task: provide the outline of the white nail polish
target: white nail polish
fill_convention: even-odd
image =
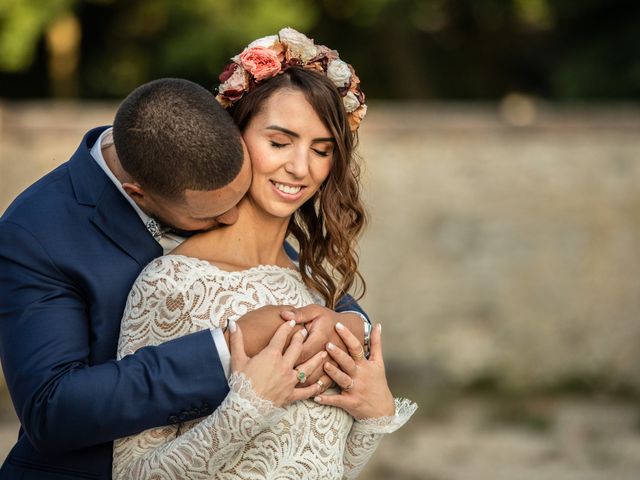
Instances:
[[[321,403],[321,398],[320,396],[316,396],[315,398],[314,396],[314,401],[318,403]]]
[[[291,320],[288,322],[291,327],[294,327],[296,324],[295,320]]]
[[[336,322],[336,329],[340,330],[344,329],[344,327],[342,323],[338,322],[337,324]]]
[[[304,329],[300,330],[300,333],[305,339],[308,334],[307,330],[303,328]]]
[[[330,341],[327,345],[327,349],[329,350],[333,350],[335,347],[336,346],[332,343]]]
[[[382,328],[382,324],[380,322],[377,326],[379,332],[381,333]]]
[[[229,322],[229,329],[231,333],[235,333],[237,329],[237,327],[236,322],[232,320],[232,321]]]

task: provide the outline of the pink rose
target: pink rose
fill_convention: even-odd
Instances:
[[[242,52],[239,58],[241,65],[254,77],[257,82],[275,76],[281,69],[281,63],[276,52],[270,49],[261,46],[251,47]]]

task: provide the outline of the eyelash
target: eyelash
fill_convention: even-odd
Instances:
[[[271,146],[275,148],[280,149],[285,147],[289,144],[284,144],[273,141],[270,141]],[[322,157],[327,157],[331,154],[328,152],[322,151],[314,149],[312,150],[317,154]]]

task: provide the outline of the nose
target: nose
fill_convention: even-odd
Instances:
[[[224,213],[216,217],[216,222],[217,221],[219,225],[233,225],[238,219],[238,208],[235,206],[230,209]]]
[[[304,178],[308,174],[309,170],[309,157],[308,159],[309,152],[302,148],[298,148],[293,151],[291,156],[288,161],[285,165],[285,171],[290,174],[297,178]]]

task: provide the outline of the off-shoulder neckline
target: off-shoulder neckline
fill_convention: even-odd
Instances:
[[[160,259],[165,258],[174,258],[186,260],[192,263],[203,265],[209,268],[228,275],[245,275],[253,273],[276,271],[292,274],[301,280],[300,272],[296,269],[290,267],[286,267],[278,265],[263,264],[240,270],[226,270],[216,265],[209,261],[195,257],[179,254],[173,254],[169,253],[158,258]]]

